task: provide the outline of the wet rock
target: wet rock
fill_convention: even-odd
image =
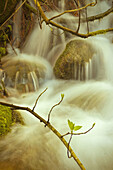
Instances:
[[[54,73],[56,78],[61,79],[68,79],[85,80],[86,78],[86,69],[87,65],[92,58],[95,51],[91,44],[90,44],[85,40],[75,39],[77,40],[73,40],[68,43],[67,44],[65,49],[62,54],[58,57],[54,66]]]

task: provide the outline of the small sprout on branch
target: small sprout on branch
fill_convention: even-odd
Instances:
[[[85,132],[77,133],[73,133],[73,131],[76,131],[82,128],[82,126],[75,126],[75,123],[74,123],[69,120],[68,121],[68,125],[71,131],[72,132],[69,132],[61,136],[63,137],[67,135],[70,135],[70,138],[68,144],[67,154],[68,158],[69,158],[73,157],[69,155],[69,149],[70,143],[72,139],[73,135],[80,135],[88,133],[92,128],[93,130],[93,128],[95,125],[95,123],[93,123],[92,127],[86,131]]]
[[[75,123],[71,122],[68,118],[68,125],[71,131],[70,135],[71,134],[68,144],[68,148],[70,145],[70,143],[72,139],[73,133],[73,131],[76,131],[82,128],[82,126],[75,126]],[[69,149],[67,149],[67,153],[68,157],[69,158],[73,157],[69,155]]]

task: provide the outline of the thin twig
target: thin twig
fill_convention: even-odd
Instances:
[[[8,2],[8,0],[6,0],[5,5],[3,11],[0,15],[1,17],[3,15],[6,9]]]
[[[41,93],[40,94],[36,100],[36,101],[32,110],[33,112],[35,108],[39,99],[41,96],[48,88],[47,88]]]
[[[87,131],[79,133],[68,132],[65,134],[61,136],[63,137],[71,134],[74,135],[80,135],[85,134],[92,130],[95,125],[95,123],[94,123],[91,128],[90,127]]]
[[[24,0],[22,4],[17,8],[19,9],[16,9],[14,13],[3,23],[0,27],[0,29],[12,18],[15,14],[16,13],[17,13],[20,8],[25,4],[26,0]]]
[[[63,100],[63,97],[61,97],[61,99],[57,104],[53,105],[49,112],[48,117],[48,122],[47,120],[48,124],[50,120],[50,115],[54,107],[58,106],[59,105],[60,105]]]
[[[102,17],[102,19],[108,15],[113,12],[113,7],[111,7],[111,8],[104,12],[100,14],[93,16],[91,16],[87,18],[88,22],[89,22],[101,19]],[[86,21],[84,17],[83,19],[82,17],[81,22],[85,22]]]
[[[78,11],[79,15],[79,19],[77,31],[76,32],[78,33],[80,28],[81,16],[81,11]],[[76,2],[77,6],[78,10],[79,8],[79,3]]]

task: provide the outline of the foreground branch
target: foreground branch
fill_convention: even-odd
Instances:
[[[0,103],[0,104],[6,106],[10,107],[15,110],[24,110],[29,112],[33,115],[41,121],[39,122],[43,122],[52,132],[53,130],[53,132],[62,142],[69,151],[71,155],[72,158],[73,156],[73,158],[79,166],[81,170],[86,170],[84,166],[74,152],[70,146],[69,147],[67,142],[57,130],[49,123],[39,115],[35,112],[29,108],[27,107],[17,106],[17,105],[1,102]]]

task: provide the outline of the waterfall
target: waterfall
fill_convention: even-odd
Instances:
[[[57,57],[61,54],[65,47],[66,43],[70,40],[78,38],[65,34],[61,35],[61,31],[57,31],[56,28],[51,28],[43,24],[43,28],[41,31],[37,24],[20,53],[18,51],[18,57],[14,57],[14,54],[11,54],[2,61],[3,67],[6,71],[6,79],[5,83],[9,87],[17,88],[18,84],[20,89],[24,86],[25,91],[21,91],[29,93],[24,93],[4,99],[7,102],[29,107],[32,109],[38,96],[39,96],[46,87],[48,87],[48,89],[40,98],[35,110],[38,114],[47,120],[48,114],[53,105],[54,105],[60,101],[61,92],[65,95],[62,103],[53,109],[51,116],[51,123],[62,135],[69,131],[67,120],[69,119],[77,125],[84,126],[77,132],[84,132],[91,128],[92,124],[96,123],[95,127],[88,133],[83,135],[73,136],[71,143],[71,145],[74,151],[86,168],[88,170],[112,170],[113,168],[113,122],[113,51],[113,45],[108,38],[110,36],[100,36],[92,37],[82,41],[86,41],[92,45],[96,51],[92,59],[91,59],[83,65],[82,70],[80,64],[78,70],[74,70],[75,77],[78,76],[78,80],[65,80],[55,79],[52,72],[52,68]],[[0,170],[56,170],[78,170],[80,169],[74,160],[67,158],[67,151],[58,138],[46,127],[37,119],[29,113],[25,111],[21,111],[21,114],[24,119],[25,126],[17,125],[13,126],[11,132],[4,138],[0,140]],[[63,20],[64,24],[74,27],[73,16],[67,15],[67,19],[71,18],[69,22]],[[46,14],[48,15],[56,15],[56,12]],[[13,74],[12,68],[16,68],[16,72]],[[64,138],[68,141],[70,140],[68,136]],[[85,77],[85,82],[80,80]],[[12,75],[12,79],[7,76],[8,75]],[[22,69],[19,68],[23,65]]]

